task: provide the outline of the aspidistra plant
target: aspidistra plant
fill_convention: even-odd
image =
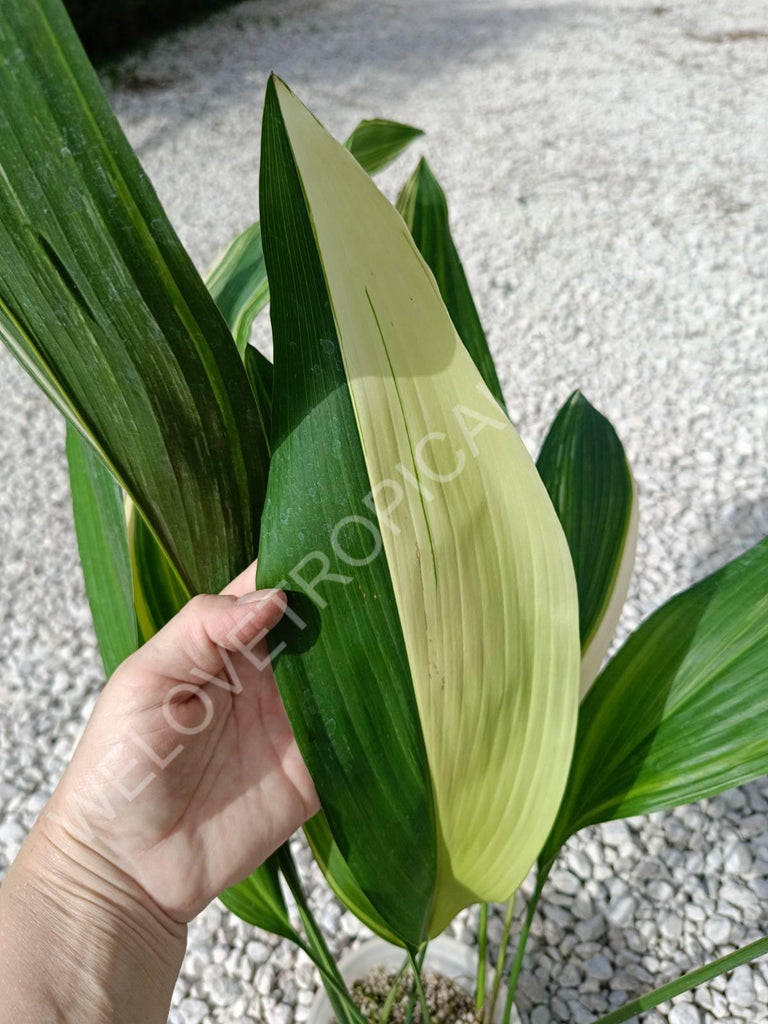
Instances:
[[[269,82],[262,129],[260,220],[237,237],[204,283],[185,254],[115,120],[58,0],[8,0],[0,11],[0,336],[70,420],[67,445],[77,532],[88,594],[107,673],[174,614],[193,592],[219,589],[259,551],[258,583],[288,590],[291,610],[273,639],[277,682],[324,809],[305,829],[312,849],[335,892],[370,927],[414,954],[462,908],[482,900],[509,901],[531,865],[539,860],[538,884],[508,982],[508,1020],[528,926],[549,870],[565,839],[589,823],[676,806],[759,776],[768,769],[768,738],[762,724],[768,623],[766,541],[657,611],[600,673],[629,585],[637,530],[637,493],[623,448],[611,424],[576,391],[562,408],[534,465],[506,415],[501,385],[450,231],[444,193],[423,159],[393,209],[368,176],[403,151],[420,131],[394,122],[365,121],[341,147],[278,78]],[[240,917],[302,945],[317,963],[339,1021],[360,1021],[305,898],[287,846],[222,898]],[[612,1024],[764,951],[759,943],[608,1016]],[[249,344],[251,324],[270,300],[275,366]],[[295,896],[300,923],[286,910],[281,878]],[[487,1015],[505,971],[505,940]]]

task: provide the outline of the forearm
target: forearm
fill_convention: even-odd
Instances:
[[[168,918],[126,877],[43,816],[28,839],[0,889],[0,1019],[41,1024],[165,1024],[186,941],[186,927]]]

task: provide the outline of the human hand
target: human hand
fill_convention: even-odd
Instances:
[[[83,971],[74,989],[86,991],[95,984],[105,1005],[117,994],[126,1014],[82,1017],[78,995],[72,994],[72,1013],[56,1020],[163,1020],[184,949],[185,924],[224,888],[249,874],[319,807],[314,787],[298,750],[274,680],[265,637],[285,612],[285,596],[277,590],[249,593],[256,570],[251,566],[220,595],[197,596],[159,633],[119,667],[102,692],[71,763],[0,890],[0,915],[33,932],[28,949],[13,936],[6,965],[13,974],[15,959],[26,976],[37,949],[32,919],[47,943],[58,939],[68,945],[63,965],[49,949],[45,969],[60,976],[53,998],[60,1009],[62,986],[69,984],[68,960],[78,959]],[[144,987],[137,992],[136,964]],[[35,1003],[37,1018],[47,1019]],[[28,1002],[18,1007],[29,1014]]]
[[[198,595],[150,641],[120,665],[100,696],[77,751],[48,808],[48,817],[134,880],[162,910],[181,923],[191,919],[224,888],[240,880],[257,867],[318,808],[316,793],[297,747],[276,686],[265,637],[283,615],[287,600],[280,591],[251,592],[256,567],[251,566],[220,595]]]

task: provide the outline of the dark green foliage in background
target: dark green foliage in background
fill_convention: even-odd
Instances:
[[[235,2],[235,0],[107,0],[63,0],[66,7],[84,46],[92,60],[102,60],[119,52],[156,33],[176,27]]]

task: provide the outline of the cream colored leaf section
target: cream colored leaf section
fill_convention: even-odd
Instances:
[[[582,656],[580,691],[580,700],[585,696],[598,674],[616,631],[627,596],[634,566],[637,543],[639,514],[637,492],[634,478],[632,478],[632,504],[621,556],[612,590],[604,612]]]
[[[404,635],[431,772],[439,830],[438,883],[429,934],[441,931],[460,908],[479,899],[502,900],[510,897],[535,860],[554,819],[568,774],[576,722],[580,659],[576,588],[569,550],[548,495],[522,442],[486,387],[454,329],[432,276],[399,215],[357,164],[280,81],[277,94],[321,255],[372,490],[360,500],[360,515],[375,505]],[[334,540],[343,549],[344,529],[336,526]]]

